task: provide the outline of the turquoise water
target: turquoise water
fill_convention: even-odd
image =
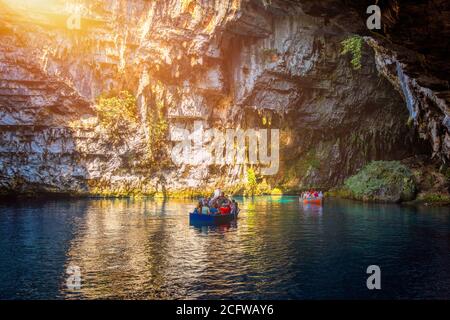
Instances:
[[[237,223],[213,227],[189,225],[188,213],[196,202],[187,200],[82,200],[20,201],[0,204],[0,299],[86,299],[101,298],[156,299],[186,298],[197,299],[226,298],[241,299],[311,299],[450,298],[450,211],[448,207],[435,208],[361,203],[341,200],[327,200],[323,207],[305,206],[295,197],[260,197],[253,199],[238,198],[242,210]],[[368,290],[366,286],[366,267],[377,264],[381,269],[381,290]],[[68,287],[67,268],[76,266],[80,271],[80,287]]]

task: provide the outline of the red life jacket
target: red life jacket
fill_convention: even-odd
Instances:
[[[232,209],[228,206],[224,207],[221,207],[220,210],[221,214],[229,214],[231,210]]]

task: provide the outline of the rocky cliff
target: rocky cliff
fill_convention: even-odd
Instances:
[[[276,186],[287,191],[313,186],[327,188],[337,185],[371,160],[397,160],[424,153],[444,167],[450,159],[450,119],[448,87],[447,44],[428,46],[429,53],[420,52],[427,33],[449,35],[449,6],[443,1],[423,1],[424,10],[442,15],[439,28],[429,27],[429,20],[418,21],[417,37],[400,36],[408,33],[404,14],[424,13],[405,1],[386,1],[382,6],[386,27],[375,34],[365,28],[365,8],[347,1],[229,0],[167,0],[155,1],[131,0],[83,1],[43,0],[34,2],[2,0],[0,4],[0,188],[4,193],[45,192],[80,194],[183,194],[208,190],[220,184],[236,192],[245,188],[249,164],[228,165],[182,164],[171,162],[170,154],[174,143],[170,137],[176,129],[213,128],[275,128],[280,129],[280,169],[276,175],[263,177],[257,174],[258,183],[267,191]],[[136,98],[137,114],[135,121],[111,127],[102,124],[98,107],[99,96],[110,96],[126,90]],[[342,41],[355,34],[363,36],[361,68],[354,70],[347,55],[341,55]]]

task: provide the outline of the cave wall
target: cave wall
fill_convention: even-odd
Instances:
[[[417,153],[429,152],[429,143],[417,137],[418,127],[408,126],[408,109],[400,86],[383,68],[381,53],[369,38],[364,46],[361,70],[352,70],[349,57],[340,55],[340,41],[364,28],[364,22],[357,12],[337,1],[195,1],[183,0],[151,1],[135,0],[83,1],[81,30],[68,30],[65,23],[68,16],[64,9],[69,1],[55,0],[55,5],[37,14],[30,10],[24,11],[6,1],[0,2],[0,185],[2,192],[62,192],[86,194],[184,193],[196,190],[205,191],[219,185],[237,189],[244,184],[247,165],[223,166],[169,164],[163,167],[148,162],[150,134],[146,120],[162,103],[169,125],[164,153],[169,153],[174,143],[169,140],[172,128],[193,128],[195,122],[203,121],[205,128],[281,128],[281,167],[277,175],[264,178],[271,187],[279,186],[288,191],[312,186],[328,188],[340,183],[367,162],[374,159],[402,159]],[[137,98],[141,122],[119,133],[122,139],[114,140],[99,123],[94,107],[97,96],[112,90],[130,90]],[[443,143],[434,153],[443,159],[448,159],[448,150]],[[431,124],[423,138],[433,141]]]
[[[450,3],[445,0],[420,0],[416,1],[398,0],[380,0],[378,3],[382,10],[382,29],[372,32],[362,29],[359,33],[364,35],[367,43],[375,51],[377,69],[396,88],[403,98],[409,110],[411,121],[422,138],[428,141],[432,149],[432,158],[446,168],[449,162],[450,138],[450,111],[449,107],[450,95],[450,67],[448,63],[450,49],[448,40],[450,36]],[[361,1],[343,1],[362,15],[366,7],[372,3],[368,0]]]

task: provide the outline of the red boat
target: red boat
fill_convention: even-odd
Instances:
[[[323,198],[317,198],[313,197],[311,198],[304,198],[303,201],[304,204],[312,203],[313,204],[317,204],[321,205],[322,204]]]

